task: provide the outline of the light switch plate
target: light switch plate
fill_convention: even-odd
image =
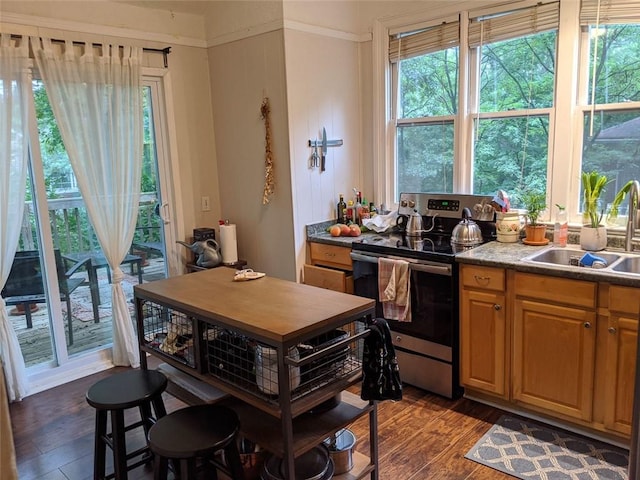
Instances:
[[[202,196],[201,199],[201,210],[204,211],[210,211],[210,197],[208,196]]]

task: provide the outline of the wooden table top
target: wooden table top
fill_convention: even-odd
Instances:
[[[344,324],[368,314],[374,315],[375,307],[374,300],[267,276],[254,280],[233,282],[235,270],[227,268],[215,268],[134,286],[134,293],[138,297],[154,301],[227,327],[240,330],[256,338],[263,338],[278,343],[296,342],[302,337],[309,337],[313,333]]]

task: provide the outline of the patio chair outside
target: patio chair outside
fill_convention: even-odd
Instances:
[[[17,252],[6,284],[1,293],[7,305],[23,305],[27,324],[27,328],[32,328],[31,305],[46,302],[39,252],[34,250]],[[55,249],[55,254],[57,275],[60,289],[60,300],[66,302],[69,345],[73,345],[73,331],[70,295],[80,286],[87,283],[85,278],[71,278],[80,268],[90,269],[90,258],[75,263],[68,269],[59,249]],[[100,318],[96,316],[97,307],[94,303],[94,321],[98,323]]]

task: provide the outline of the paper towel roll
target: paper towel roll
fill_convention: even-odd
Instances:
[[[222,262],[227,265],[235,263],[238,261],[237,250],[236,225],[233,224],[224,225],[220,225],[220,237],[222,257]]]

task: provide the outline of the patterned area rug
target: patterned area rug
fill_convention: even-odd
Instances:
[[[617,447],[529,421],[503,415],[464,457],[520,479],[569,480],[627,480],[628,451]]]

